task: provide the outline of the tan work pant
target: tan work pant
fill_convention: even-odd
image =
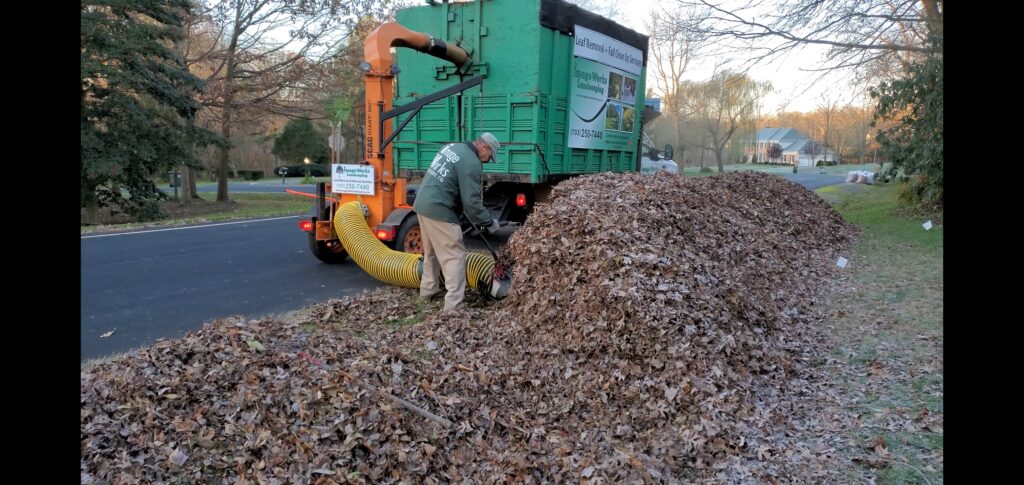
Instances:
[[[466,252],[460,226],[418,215],[424,255],[423,273],[420,286],[420,296],[429,299],[440,292],[439,273],[443,272],[446,291],[444,311],[453,310],[461,306],[464,298],[466,282]]]

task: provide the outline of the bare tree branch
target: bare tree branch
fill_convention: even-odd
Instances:
[[[815,45],[830,47],[821,70],[842,70],[865,67],[876,75],[885,73],[877,66],[892,65],[892,60],[898,60],[901,71],[915,59],[935,53],[933,45],[926,41],[929,35],[942,33],[942,0],[774,0],[766,1],[718,0],[675,0],[680,7],[707,9],[710,15],[690,27],[703,34],[709,43],[732,54],[745,56],[749,66],[770,62],[787,52],[805,46]],[[676,17],[675,22],[686,22]]]
[[[323,110],[333,84],[322,80],[328,76],[339,76],[321,69],[324,64],[336,59],[357,23],[367,18],[384,18],[392,15],[396,0],[312,0],[296,2],[288,0],[205,0],[202,16],[193,17],[195,39],[186,53],[191,68],[207,81],[207,88],[200,99],[205,109],[199,115],[204,121],[219,124],[221,136],[230,141],[233,126],[250,133],[269,126],[270,120],[285,117],[325,118]],[[218,200],[227,200],[226,175],[230,148],[222,148],[218,156]]]
[[[706,2],[702,2],[714,10],[724,13],[728,17],[742,25],[760,28],[761,32],[731,32],[725,35],[732,35],[741,38],[760,38],[766,36],[776,36],[796,43],[817,44],[855,49],[897,51],[907,51],[927,53],[932,51],[926,46],[904,45],[892,43],[867,44],[836,41],[834,40],[813,38],[812,34],[819,34],[831,30],[843,20],[842,18],[833,20],[807,35],[798,35],[788,32],[774,29],[770,26],[757,22],[746,20],[732,13],[719,8]]]

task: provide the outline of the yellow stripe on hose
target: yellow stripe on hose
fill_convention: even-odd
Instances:
[[[466,271],[467,285],[475,289],[480,288],[488,289],[489,287],[495,265],[495,261],[491,256],[478,253],[467,253],[467,260]]]
[[[375,278],[386,283],[409,288],[419,288],[422,271],[422,256],[393,250],[389,248],[375,237],[366,223],[359,202],[353,201],[340,206],[334,216],[334,227],[344,248],[360,268]],[[487,288],[491,280],[495,264],[494,259],[490,256],[477,253],[467,253],[467,285],[474,289]]]
[[[389,248],[376,238],[367,225],[358,202],[352,201],[340,206],[334,217],[334,226],[343,246],[358,266],[375,278],[386,283],[409,288],[418,288],[421,274],[419,255],[395,251]]]

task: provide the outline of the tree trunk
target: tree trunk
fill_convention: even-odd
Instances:
[[[941,37],[943,33],[943,21],[942,16],[938,9],[938,0],[922,0],[923,11],[931,33]]]
[[[225,146],[219,148],[218,179],[217,202],[228,202],[227,176],[229,161],[231,126],[231,120],[233,111],[235,60],[235,51],[237,47],[237,33],[232,39],[227,52],[223,105],[222,126],[221,134],[226,142]],[[237,29],[237,16],[236,18],[236,31]]]
[[[189,168],[187,170],[188,179],[188,183],[192,199],[202,199],[198,194],[197,187],[198,173],[199,172],[193,169]]]
[[[681,115],[675,114],[673,115],[674,131],[674,142],[676,147],[681,147],[683,137],[680,116]]]
[[[229,166],[229,160],[230,142],[225,146],[218,148],[219,159],[218,166],[218,179],[217,202],[226,202],[228,198],[227,178]],[[231,126],[230,124],[231,112],[230,108],[225,107],[223,115],[222,128],[221,133],[225,140],[230,140]],[[231,95],[226,95],[225,104],[229,105],[231,101]],[[232,83],[228,82],[229,86]]]
[[[85,199],[86,211],[86,224],[97,224],[99,219],[98,209],[99,211],[98,202],[98,198],[96,194],[95,188],[82,188],[87,191],[86,193]]]
[[[183,204],[191,204],[193,195],[195,190],[194,185],[189,185],[189,175],[190,169],[186,166],[182,166],[180,170],[182,175],[182,183],[180,188],[181,192],[181,196],[179,202]]]
[[[716,147],[715,152],[717,164],[718,172],[721,173],[725,173],[724,166],[723,154],[724,150],[724,145],[720,147]]]

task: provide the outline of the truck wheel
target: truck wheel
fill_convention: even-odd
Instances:
[[[344,262],[348,255],[346,251],[339,240],[321,241],[316,240],[314,234],[310,233],[308,236],[310,249],[314,256],[322,262],[330,264],[336,264]]]
[[[399,229],[396,239],[395,246],[396,250],[408,253],[419,254],[423,253],[422,239],[420,227],[417,216],[414,214],[405,219]]]

